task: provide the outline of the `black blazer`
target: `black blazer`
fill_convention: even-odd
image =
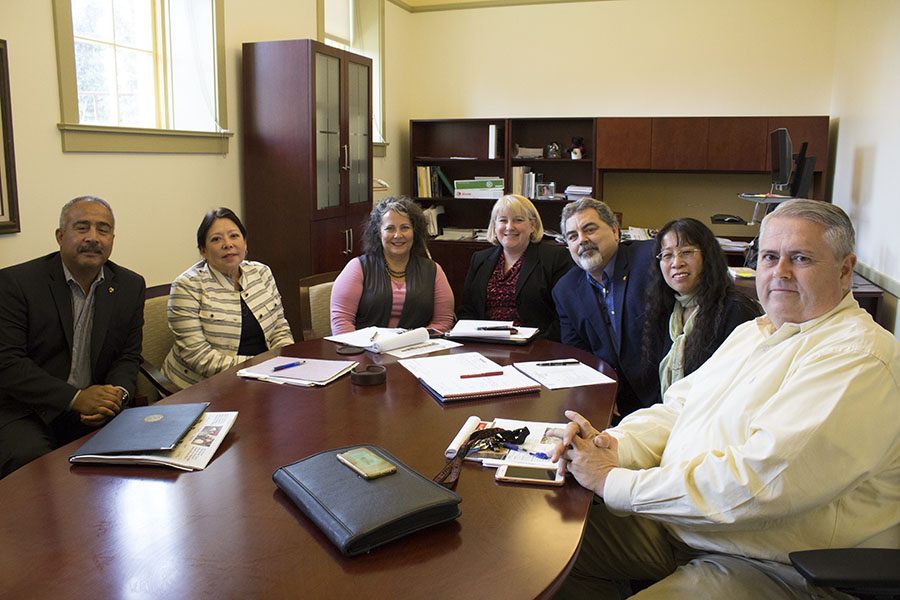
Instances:
[[[66,411],[77,390],[66,382],[70,371],[73,324],[71,292],[66,282],[59,252],[0,270],[0,427],[23,416],[34,414],[47,424]],[[96,290],[90,361],[93,384],[109,384],[124,387],[133,398],[141,350],[145,283],[140,275],[108,261],[104,266],[106,279]]]
[[[524,326],[540,328],[539,336],[555,341],[560,339],[559,322],[551,292],[554,286],[574,265],[568,250],[561,245],[530,243],[524,255],[523,262],[516,286],[516,306],[520,323]],[[459,319],[485,319],[487,284],[503,250],[500,245],[473,253],[465,283],[462,303],[456,312]]]
[[[580,268],[569,271],[552,290],[560,320],[562,342],[593,353],[609,364],[618,374],[617,407],[622,416],[655,403],[659,400],[659,379],[657,370],[645,368],[641,359],[646,292],[651,268],[658,268],[653,251],[655,247],[654,241],[624,241],[618,245],[614,282],[615,319],[619,336],[615,335],[607,323],[605,311],[601,312],[595,293],[587,279],[587,274]]]

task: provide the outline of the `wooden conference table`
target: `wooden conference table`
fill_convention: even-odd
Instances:
[[[344,558],[300,511],[276,488],[270,477],[276,468],[324,449],[367,443],[382,446],[429,479],[443,467],[445,448],[469,415],[539,421],[564,421],[563,409],[575,409],[598,425],[608,423],[614,400],[615,384],[552,391],[542,388],[539,394],[441,405],[391,356],[366,353],[355,357],[361,364],[380,363],[388,368],[388,383],[371,387],[353,386],[348,375],[322,388],[304,388],[238,379],[233,369],[168,398],[165,403],[209,401],[211,411],[239,410],[235,425],[205,471],[189,473],[157,467],[71,466],[66,458],[83,440],[60,448],[0,480],[0,596],[15,598],[430,598],[531,598],[551,595],[567,573],[579,545],[592,494],[570,479],[563,488],[497,484],[491,470],[466,462],[455,491],[462,497],[462,517],[352,558]],[[558,343],[538,341],[524,347],[469,343],[450,352],[478,351],[498,363],[574,357],[615,377],[611,369],[594,356]],[[286,347],[280,354],[339,359],[331,342],[317,340]],[[253,360],[257,363],[277,353],[270,352]]]

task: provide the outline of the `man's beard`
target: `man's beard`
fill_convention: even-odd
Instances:
[[[603,257],[597,246],[592,243],[586,243],[581,245],[577,262],[582,269],[588,272],[598,269],[603,263]],[[590,255],[581,254],[586,250],[594,250]]]

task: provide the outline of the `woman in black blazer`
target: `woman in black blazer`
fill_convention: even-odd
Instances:
[[[531,201],[521,195],[506,195],[497,200],[492,210],[487,238],[495,247],[476,252],[472,257],[465,284],[462,302],[457,312],[459,319],[513,320],[516,325],[539,328],[539,336],[556,341],[560,338],[559,321],[551,294],[552,287],[574,264],[565,246],[541,243],[544,229],[539,214]]]

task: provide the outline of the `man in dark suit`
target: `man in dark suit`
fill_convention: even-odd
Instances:
[[[656,268],[652,241],[620,241],[619,226],[614,214],[604,202],[588,197],[564,206],[561,219],[561,228],[573,260],[582,268],[569,271],[553,288],[553,296],[560,319],[562,342],[594,353],[610,365],[618,374],[617,408],[622,416],[659,401],[659,379],[656,365],[645,365],[641,355],[646,290],[651,268]]]
[[[100,198],[86,196],[73,199],[63,207],[56,236],[60,252],[0,270],[0,478],[24,464],[99,427],[116,415],[134,392],[141,348],[145,285],[142,276],[108,261],[114,241],[114,216],[108,204]]]

